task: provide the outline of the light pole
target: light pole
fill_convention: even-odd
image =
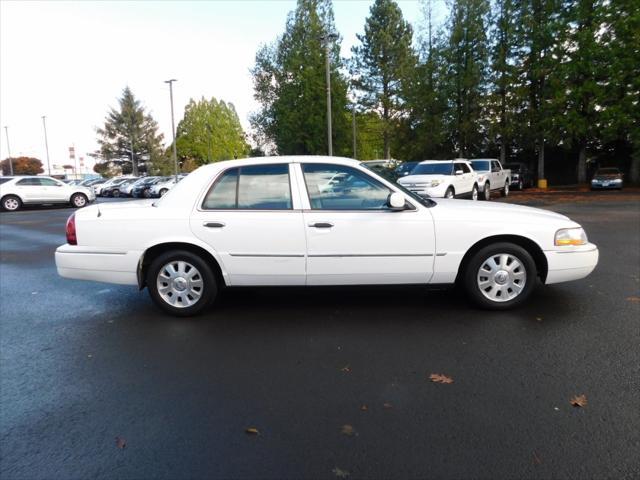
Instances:
[[[322,39],[325,43],[326,67],[326,79],[327,101],[327,125],[328,147],[328,155],[333,156],[332,135],[332,122],[331,99],[330,69],[330,53],[331,43],[337,39],[338,35],[335,33],[330,33],[323,36]]]
[[[8,157],[9,163],[9,167],[10,175],[13,175],[13,171],[12,160],[11,156],[9,140],[8,131],[8,126],[4,126],[6,136],[7,144]]]
[[[170,90],[171,115],[172,132],[173,140],[173,146],[172,153],[174,162],[175,180],[177,184],[178,169],[177,156],[176,135],[174,117],[174,108],[173,99],[172,86],[173,82],[178,81],[175,79],[171,79],[164,82],[169,84]]]
[[[42,118],[44,130],[45,143],[47,160],[47,165],[48,175],[51,176],[50,160],[49,155],[48,142],[46,126],[46,116],[43,115]]]
[[[356,106],[355,102],[353,103],[352,104],[352,126],[353,148],[353,159],[357,159],[357,148],[356,115]]]

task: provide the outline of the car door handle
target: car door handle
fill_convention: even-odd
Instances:
[[[320,228],[331,228],[335,225],[333,223],[325,222],[319,222],[317,223],[313,223],[309,224],[309,227]]]
[[[208,228],[221,228],[225,227],[225,223],[219,222],[204,222],[203,225],[204,226]]]

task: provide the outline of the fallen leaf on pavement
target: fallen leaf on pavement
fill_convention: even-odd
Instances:
[[[453,379],[452,378],[442,374],[432,373],[429,377],[431,381],[435,383],[439,383],[448,384],[453,383]]]
[[[391,403],[385,402],[383,405],[384,408],[387,409],[392,409],[393,407],[393,405]]]
[[[587,395],[582,394],[584,395],[574,396],[570,401],[571,405],[575,407],[586,407],[586,406],[588,402],[586,396]]]
[[[350,366],[348,365],[347,365],[342,368],[341,369],[342,372],[349,373],[352,371]]]
[[[335,467],[332,471],[335,475],[336,477],[341,478],[345,478],[349,476],[351,474],[347,471],[343,470],[338,467]]]
[[[368,406],[364,404],[362,406],[361,404],[360,410],[362,411],[366,411],[368,410]]]
[[[116,436],[115,439],[116,448],[123,449],[126,447],[126,439],[123,438],[119,436]]]
[[[541,464],[542,462],[540,458],[534,450],[533,455],[533,460],[535,464]]]
[[[627,301],[635,303],[636,302],[640,302],[640,297],[636,296],[631,296],[626,298]]]
[[[352,425],[346,424],[342,426],[341,431],[342,434],[348,436],[352,436],[356,435],[356,433]]]
[[[260,433],[258,429],[254,427],[248,427],[250,428],[246,428],[245,433],[249,435],[260,435]]]
[[[543,318],[541,317],[536,317],[536,321],[541,322],[543,321]]]

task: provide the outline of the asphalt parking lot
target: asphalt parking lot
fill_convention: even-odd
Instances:
[[[64,240],[64,223],[72,208],[47,208],[0,214],[0,475],[4,479],[136,478],[552,478],[639,478],[640,466],[640,195],[599,192],[582,201],[515,194],[508,200],[539,205],[568,215],[583,225],[600,250],[600,264],[587,280],[539,288],[525,308],[499,313],[474,310],[454,291],[417,288],[250,289],[225,291],[214,309],[195,319],[171,318],[153,307],[147,293],[134,288],[61,279],[56,275],[53,252]],[[428,381],[431,373],[448,375],[454,383],[440,384]],[[588,402],[583,408],[569,404],[576,395],[585,395]]]

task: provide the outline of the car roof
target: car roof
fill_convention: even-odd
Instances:
[[[468,160],[460,158],[456,159],[448,160],[427,160],[419,162],[421,164],[445,164],[457,162],[468,162]]]
[[[361,162],[356,160],[343,157],[323,156],[313,156],[293,155],[291,156],[276,156],[254,157],[216,162],[202,166],[197,170],[204,169],[202,170],[222,169],[235,166],[242,166],[266,164],[281,163],[329,163],[353,166],[358,166]]]

